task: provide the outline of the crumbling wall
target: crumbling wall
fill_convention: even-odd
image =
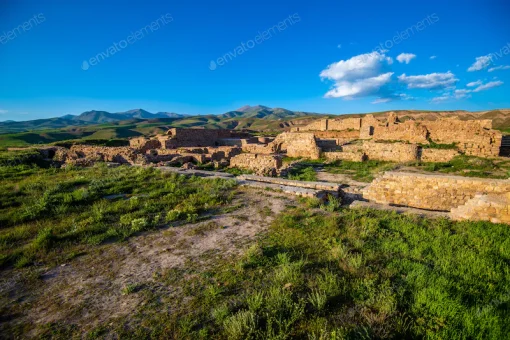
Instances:
[[[327,120],[327,131],[335,131],[352,130],[359,131],[361,128],[361,118],[346,118],[344,119],[331,119]]]
[[[144,152],[148,150],[157,149],[161,148],[161,142],[157,138],[137,137],[138,138],[133,138],[129,140],[130,146],[131,148],[138,149]]]
[[[414,161],[418,159],[418,147],[416,144],[398,143],[399,142],[391,143],[383,143],[371,141],[364,141],[363,146],[363,152],[367,155],[368,159],[373,160],[387,161],[398,162],[405,162]]]
[[[479,194],[465,203],[465,204],[451,210],[451,218],[454,220],[476,220],[489,221],[493,223],[505,223],[510,224],[510,192],[503,194],[491,194],[485,195]]]
[[[484,157],[498,157],[501,147],[502,133],[495,130],[491,130],[492,124],[491,120],[474,120],[462,121],[457,118],[444,118],[434,121],[427,121],[422,123],[428,130],[430,140],[440,144],[448,144],[455,143],[459,149],[469,155]]]
[[[423,162],[448,162],[452,160],[456,156],[460,155],[459,151],[452,149],[440,149],[422,148],[420,160]]]
[[[315,137],[313,133],[297,133],[287,132],[278,135],[273,142],[269,144],[271,148],[277,152],[287,153],[287,156],[291,157],[316,159],[320,159],[320,149],[317,145]]]
[[[406,141],[411,143],[415,143],[428,144],[429,142],[427,138],[428,133],[426,128],[419,123],[414,121],[406,121],[406,122],[397,124],[393,124],[386,126],[378,126],[374,127],[373,137],[375,140],[398,141]]]
[[[447,211],[465,204],[469,200],[473,198],[478,194],[499,194],[510,192],[510,180],[503,180],[462,177],[458,176],[430,175],[409,173],[387,172],[382,176],[374,180],[363,192],[363,198],[383,204],[388,204],[412,207],[431,210]]]
[[[314,121],[306,126],[297,128],[292,131],[301,131],[299,132],[308,131],[336,131],[351,130],[355,130],[359,131],[361,127],[361,118],[345,118],[343,119],[323,119]]]
[[[323,155],[326,160],[331,161],[341,160],[359,162],[366,160],[366,156],[364,152],[323,152]]]
[[[258,174],[275,176],[280,168],[282,167],[282,160],[281,156],[273,155],[267,155],[244,153],[239,155],[232,157],[230,161],[230,166],[239,168],[252,170]]]
[[[372,114],[368,114],[363,117],[361,121],[360,138],[361,139],[369,139],[373,138],[375,128],[381,125],[381,122],[375,118]]]
[[[137,150],[130,147],[111,147],[95,146],[77,145],[73,145],[70,149],[67,155],[67,161],[81,159],[87,159],[92,162],[112,162],[124,164],[132,164],[136,163],[138,157],[141,153]]]
[[[192,147],[219,146],[222,139],[237,139],[248,138],[252,137],[248,133],[229,130],[216,129],[187,129],[173,128],[168,131],[166,136],[159,136],[158,139],[161,143],[163,148],[170,149],[180,147]]]

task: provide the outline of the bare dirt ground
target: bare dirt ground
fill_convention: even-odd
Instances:
[[[178,293],[179,288],[166,285],[158,285],[156,278],[159,274],[173,270],[185,269],[189,265],[198,266],[206,270],[209,262],[222,257],[242,253],[260,235],[266,231],[276,215],[294,202],[294,197],[285,197],[278,193],[244,188],[239,190],[227,213],[211,217],[198,223],[181,225],[139,235],[124,242],[84,248],[84,254],[70,261],[51,268],[41,267],[25,272],[4,272],[4,276],[0,279],[0,300],[13,306],[10,313],[4,320],[0,320],[0,332],[7,327],[21,327],[28,337],[38,337],[38,326],[53,322],[64,322],[68,324],[75,324],[82,329],[90,329],[98,324],[135,313],[144,300],[137,294],[127,294],[128,289],[143,289],[148,286],[152,290],[162,290],[167,296]]]

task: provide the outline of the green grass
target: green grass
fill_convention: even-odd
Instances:
[[[315,170],[312,166],[309,166],[305,167],[299,167],[290,169],[287,178],[292,180],[309,181],[317,181],[317,176]]]
[[[458,175],[470,177],[493,178],[497,178],[504,179],[510,177],[510,161],[503,162],[489,159],[470,156],[461,155],[456,157],[449,162],[439,163],[430,163],[416,164],[416,166],[421,167],[423,170],[431,172],[439,172],[441,173]]]
[[[122,240],[143,231],[183,221],[195,221],[204,213],[221,207],[230,200],[230,188],[235,185],[233,181],[203,179],[194,177],[188,178],[174,174],[166,174],[151,168],[121,167],[112,169],[102,165],[91,168],[44,169],[33,165],[0,166],[0,267],[12,266],[23,267],[42,261],[58,262],[66,258],[80,246],[101,244],[107,241]]]
[[[374,179],[377,174],[381,172],[393,170],[396,165],[395,163],[380,161],[370,160],[365,162],[343,161],[337,161],[332,163],[325,166],[325,171],[335,174],[344,174],[351,175],[354,180],[365,182],[370,182]]]
[[[155,293],[146,295],[146,302],[128,322],[126,318],[98,326],[104,332],[116,338],[137,339],[141,338],[230,339],[370,339],[375,338],[484,339],[505,339],[510,331],[510,230],[508,226],[479,222],[451,222],[445,219],[427,219],[390,212],[359,209],[330,212],[308,209],[298,206],[281,215],[272,225],[268,234],[256,244],[250,247],[241,258],[236,256],[219,263],[204,273],[200,265],[187,267],[183,272],[172,270],[157,277],[158,282],[181,286],[182,295],[168,299]],[[67,325],[55,328],[51,331],[79,335],[79,330]],[[173,313],[166,313],[167,303],[175,309]]]

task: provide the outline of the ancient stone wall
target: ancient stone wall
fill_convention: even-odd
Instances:
[[[137,162],[138,155],[140,155],[140,151],[137,150],[130,147],[110,147],[96,146],[74,145],[70,148],[67,160],[88,159],[94,162],[112,162],[124,164],[133,164]]]
[[[492,125],[490,120],[472,120],[464,121],[454,118],[446,118],[433,121],[421,122],[427,128],[429,135],[429,139],[440,144],[448,144],[455,143],[459,149],[469,155],[484,157],[498,157],[500,150],[502,137],[502,133],[498,131],[489,129]]]
[[[432,175],[392,172],[387,172],[382,176],[374,180],[363,192],[363,198],[383,204],[388,204],[412,207],[431,210],[447,211],[465,204],[469,200],[473,198],[478,194],[499,194],[510,192],[510,180],[499,180],[491,179],[471,178],[456,176]]]
[[[361,152],[323,152],[323,155],[325,159],[329,161],[344,160],[348,161],[361,162],[367,159],[365,153]]]
[[[405,162],[414,161],[418,159],[418,146],[415,144],[397,143],[399,142],[391,143],[383,143],[371,141],[364,141],[363,146],[363,151],[367,156],[369,160],[391,161],[394,162]]]
[[[335,131],[352,130],[359,131],[361,128],[361,118],[346,118],[344,119],[331,119],[327,120],[327,131]]]
[[[452,160],[456,156],[460,155],[459,151],[452,149],[440,149],[422,148],[420,160],[423,162],[448,162]]]
[[[378,126],[374,127],[373,137],[375,140],[398,141],[406,141],[411,143],[415,143],[428,144],[429,142],[427,138],[428,133],[426,128],[418,123],[413,121],[408,121],[398,124],[394,124],[386,126]]]
[[[273,142],[269,144],[276,152],[281,153],[279,152],[286,153],[290,157],[302,158],[319,159],[320,157],[320,149],[317,145],[315,137],[313,133],[297,133],[287,132],[278,135]]]
[[[454,220],[478,220],[489,221],[493,223],[505,223],[510,224],[510,192],[503,194],[474,195],[476,196],[465,203],[465,204],[451,210],[451,218]]]
[[[167,136],[158,136],[163,148],[170,149],[180,147],[189,147],[193,146],[197,147],[212,146],[218,146],[221,144],[220,139],[235,139],[248,138],[252,137],[248,133],[229,130],[201,129],[186,129],[172,128],[167,132]]]
[[[132,148],[138,149],[144,152],[148,150],[161,148],[161,141],[156,138],[139,137],[137,138],[133,138],[129,140],[130,146]]]
[[[282,166],[282,160],[281,156],[273,155],[266,155],[256,154],[244,153],[239,155],[232,157],[230,161],[230,166],[235,167],[252,170],[258,174],[275,176],[277,172]]]

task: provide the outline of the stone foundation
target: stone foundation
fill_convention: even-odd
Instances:
[[[503,223],[510,224],[510,192],[503,194],[475,195],[475,197],[469,200],[464,205],[451,209],[451,218],[454,220],[476,220],[489,221],[493,223]]]
[[[230,166],[245,169],[252,170],[258,174],[275,176],[283,164],[281,156],[274,155],[252,154],[248,153],[244,153],[239,155],[232,157],[230,161]]]
[[[499,194],[510,192],[510,180],[504,180],[473,178],[454,176],[432,175],[392,172],[387,172],[383,176],[376,179],[367,187],[363,193],[363,197],[371,201],[383,204],[397,205],[432,210],[447,211],[465,204],[469,200],[473,198],[478,194]]]
[[[423,148],[421,152],[421,155],[420,160],[423,162],[448,162],[450,161],[457,156],[460,155],[459,151],[452,149],[433,149]]]

